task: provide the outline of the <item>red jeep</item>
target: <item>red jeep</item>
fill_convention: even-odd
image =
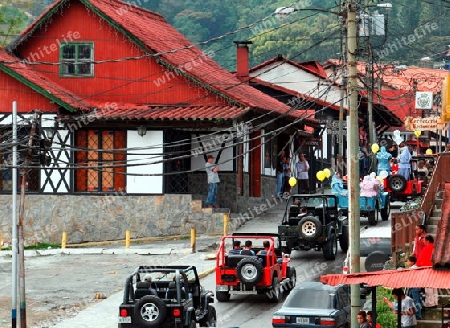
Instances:
[[[391,201],[397,201],[395,200],[405,201],[409,198],[414,198],[418,196],[422,196],[424,194],[428,184],[428,180],[431,178],[432,170],[434,166],[436,158],[436,155],[421,155],[417,156],[413,156],[411,162],[411,177],[408,181],[401,175],[397,174],[393,174],[384,179],[384,191],[389,192],[391,197]],[[416,170],[419,160],[424,160],[430,164],[431,170],[429,176],[425,176]]]
[[[216,260],[216,297],[219,302],[226,302],[230,300],[231,295],[248,295],[265,294],[270,301],[276,303],[281,301],[283,291],[290,292],[296,284],[296,273],[295,268],[289,266],[290,258],[282,254],[279,245],[278,234],[268,233],[235,233],[232,235],[222,237]],[[243,246],[246,240],[251,240],[253,244],[252,250],[257,254],[259,250],[263,250],[263,241],[270,241],[270,250],[263,255],[255,255],[227,254],[233,248],[234,240],[239,240]]]

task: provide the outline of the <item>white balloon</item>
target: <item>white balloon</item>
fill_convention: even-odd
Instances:
[[[385,170],[382,170],[379,175],[379,176],[383,178],[383,179],[388,177],[389,173]]]

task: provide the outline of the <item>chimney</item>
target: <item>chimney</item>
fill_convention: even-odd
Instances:
[[[237,47],[236,58],[237,63],[236,64],[236,75],[239,80],[248,84],[249,74],[249,50],[248,45],[254,43],[251,41],[234,41]]]

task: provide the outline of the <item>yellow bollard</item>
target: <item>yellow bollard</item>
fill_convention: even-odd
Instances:
[[[228,234],[229,218],[229,214],[224,214],[223,218],[224,226],[224,236],[227,236]]]
[[[64,249],[66,248],[67,238],[67,232],[63,232],[62,235],[62,237],[61,248]]]
[[[2,234],[0,234],[0,249],[4,248],[3,247],[3,243]]]
[[[191,228],[191,247],[192,253],[196,253],[196,230],[195,228]]]
[[[125,248],[129,248],[130,246],[130,232],[128,229],[126,232],[126,235]]]

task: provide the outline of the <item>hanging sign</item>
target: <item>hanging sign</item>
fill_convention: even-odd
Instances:
[[[431,92],[416,92],[416,96],[415,107],[417,109],[432,109],[433,103],[433,93]]]
[[[440,117],[417,118],[409,117],[405,117],[405,126],[406,130],[413,131],[420,131],[439,130],[443,129],[444,125],[442,122]]]

